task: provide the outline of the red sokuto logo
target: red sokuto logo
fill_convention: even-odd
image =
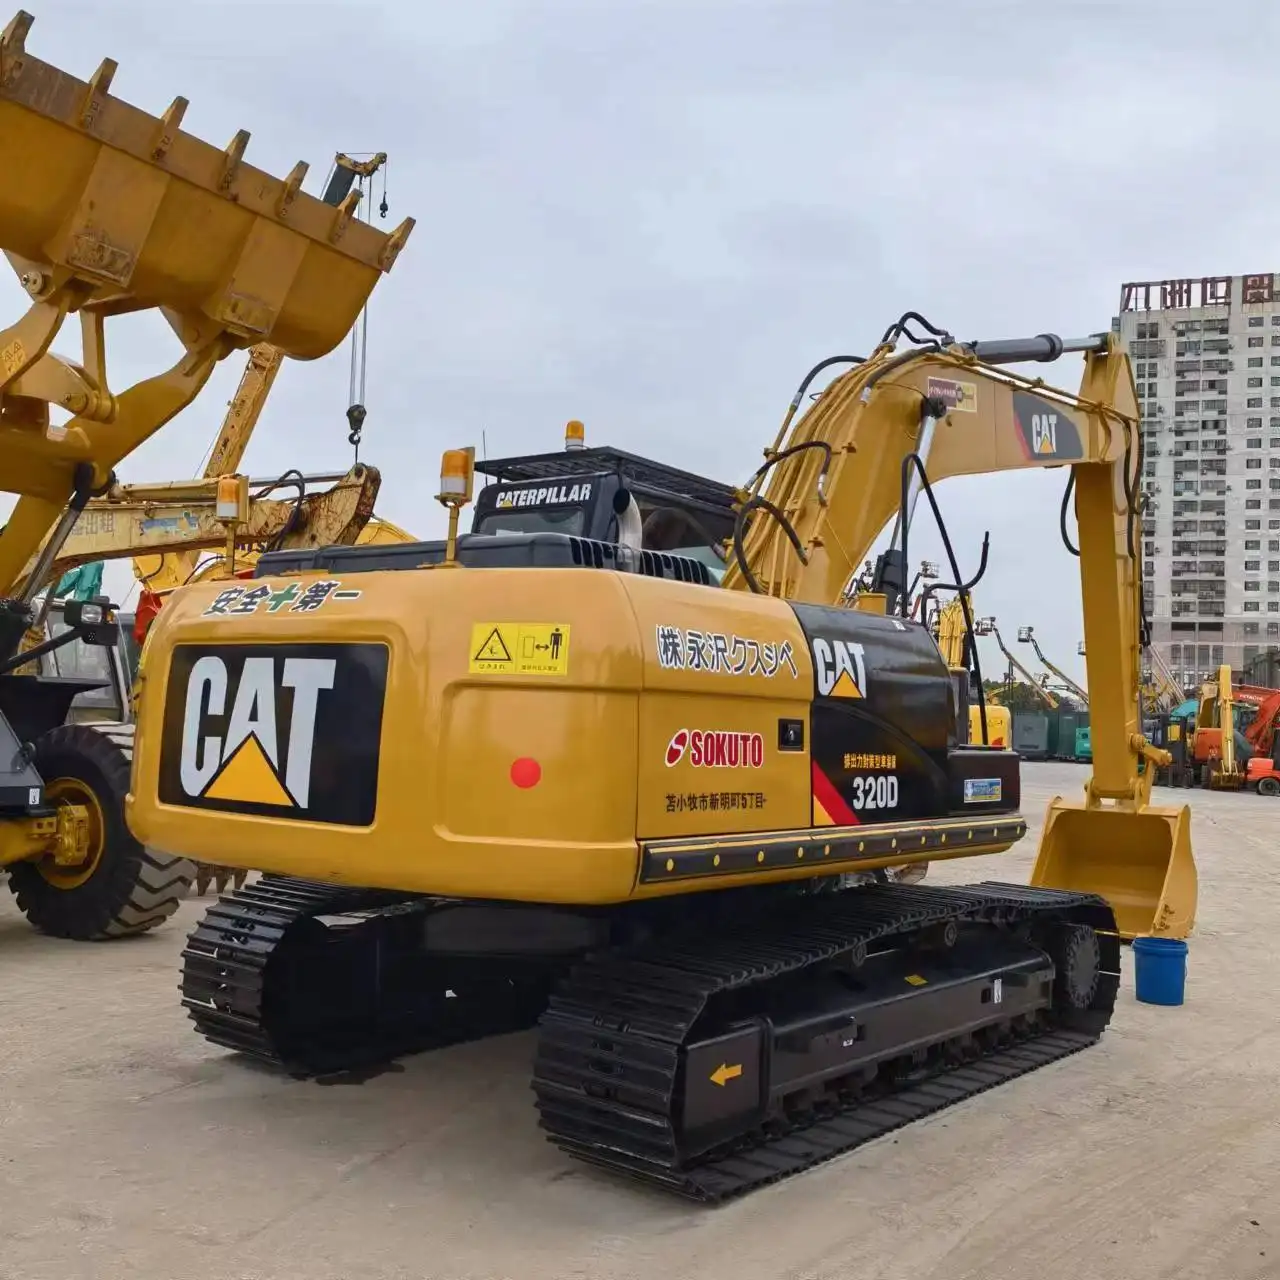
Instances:
[[[689,764],[694,767],[758,768],[763,766],[764,748],[763,738],[759,733],[730,731],[710,731],[681,729],[673,735],[666,750],[665,762],[668,767],[674,766],[687,756]]]

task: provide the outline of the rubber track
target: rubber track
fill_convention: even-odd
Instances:
[[[583,962],[556,994],[542,1020],[533,1083],[541,1125],[552,1142],[573,1157],[698,1201],[715,1204],[800,1171],[1097,1042],[1110,1017],[1119,983],[1119,945],[1112,911],[1101,898],[990,882],[958,889],[892,885],[856,889],[733,931],[683,941],[659,940],[628,954],[611,953]],[[728,1147],[685,1160],[672,1120],[683,1046],[712,996],[766,982],[884,941],[896,934],[952,919],[1014,922],[1043,914],[1100,930],[1102,973],[1091,1009],[1031,1038],[927,1078],[908,1079],[895,1091],[820,1114],[810,1123],[781,1133],[752,1131]]]
[[[402,1055],[531,1027],[537,1015],[517,1002],[444,1000],[442,994],[425,987],[418,1008],[395,1007],[362,1026],[368,1038],[308,1037],[283,1021],[286,1015],[297,1015],[301,999],[322,1018],[326,1006],[323,978],[317,978],[318,989],[281,988],[279,959],[287,959],[288,949],[314,916],[381,909],[389,914],[426,913],[432,901],[383,890],[341,888],[287,877],[265,876],[214,903],[189,936],[183,952],[182,1003],[200,1034],[213,1043],[283,1069],[300,1078],[380,1066]],[[374,931],[380,926],[376,915],[359,927]]]

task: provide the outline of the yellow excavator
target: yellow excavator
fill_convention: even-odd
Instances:
[[[1095,1044],[1114,1014],[1122,938],[1189,935],[1198,899],[1188,809],[1151,804],[1154,766],[1169,759],[1141,736],[1138,685],[1145,630],[1137,556],[1142,445],[1131,368],[1116,335],[961,342],[910,312],[864,357],[820,361],[802,382],[758,472],[740,489],[610,447],[586,448],[581,423],[569,423],[565,450],[476,463],[473,449],[445,453],[438,496],[451,520],[443,542],[263,555],[251,583],[195,585],[176,592],[151,631],[128,821],[147,846],[266,873],[208,910],[183,951],[183,1005],[207,1039],[305,1075],[368,1071],[396,1055],[537,1023],[532,1080],[542,1129],[567,1154],[681,1195],[715,1203],[792,1174],[1015,1076]],[[1018,755],[968,740],[968,680],[954,680],[927,628],[910,618],[906,574],[917,500],[924,498],[942,532],[952,582],[965,584],[933,488],[950,475],[1066,467],[1075,510],[1093,712],[1093,772],[1081,796],[1050,801],[1030,884],[848,884],[845,876],[917,862],[1003,853],[1024,836]],[[1079,395],[1019,375],[1009,365],[1083,355]],[[839,360],[850,365],[798,413],[815,378]],[[869,584],[849,586],[891,522]],[[475,502],[470,533],[458,534],[462,508]]]
[[[103,496],[91,500],[53,558],[46,561],[35,587],[37,593],[72,569],[93,562],[115,559],[149,560],[190,555],[193,559],[200,550],[226,551],[229,540],[237,550],[233,565],[249,568],[257,556],[251,548],[313,547],[355,543],[370,521],[381,478],[376,468],[358,463],[342,477],[296,475],[296,480],[266,481],[235,475],[203,480],[111,485]],[[24,569],[25,578],[34,574],[43,546],[32,555]],[[293,496],[272,499],[265,494],[286,487],[298,490]],[[318,492],[311,486],[332,479],[338,482]]]
[[[87,940],[141,933],[171,916],[192,875],[186,859],[142,845],[128,830],[123,813],[133,750],[124,736],[69,720],[69,709],[87,682],[19,671],[71,645],[114,646],[120,638],[113,605],[105,598],[64,602],[60,632],[24,650],[38,592],[91,503],[113,494],[119,463],[194,400],[218,362],[233,351],[267,342],[290,359],[315,360],[341,344],[410,235],[411,219],[388,235],[356,218],[357,192],[334,206],[303,192],[304,162],[280,180],[246,163],[247,131],[221,149],[182,131],[186,99],[176,98],[162,116],[152,116],[111,95],[116,63],[106,58],[86,82],[40,60],[26,47],[33,17],[21,11],[0,34],[0,162],[14,178],[0,195],[0,245],[31,302],[23,316],[0,331],[0,490],[17,497],[0,535],[0,863],[29,922],[51,935]],[[178,338],[182,351],[172,368],[115,392],[106,377],[106,331],[112,316],[159,309]],[[78,319],[83,353],[78,361],[51,354],[50,346],[72,314]],[[235,481],[216,514],[239,523],[246,489]]]
[[[1235,726],[1235,711],[1236,699],[1230,664],[1219,666],[1215,679],[1201,684],[1191,745],[1193,762],[1198,771],[1202,785],[1214,790],[1241,790],[1246,776],[1237,746],[1238,731]]]
[[[973,618],[972,597],[965,593],[958,593],[937,611],[934,634],[944,661],[950,671],[968,673],[972,666],[970,647],[974,635],[982,635],[981,621]],[[969,707],[969,741],[999,747],[1012,746],[1012,719],[1010,709],[985,698],[981,705],[975,700]]]

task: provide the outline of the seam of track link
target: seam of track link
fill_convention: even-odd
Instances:
[[[542,1019],[533,1084],[542,1127],[554,1144],[573,1157],[693,1200],[715,1204],[794,1174],[1097,1042],[1111,1017],[1119,984],[1119,941],[1112,909],[1098,896],[987,882],[962,888],[882,886],[810,900],[805,908],[702,937],[660,939],[626,953],[615,951],[584,961],[558,989]],[[829,1089],[798,1117],[759,1107],[740,1131],[704,1150],[685,1143],[675,1117],[687,1082],[684,1050],[711,1002],[840,959],[948,920],[996,925],[1035,921],[1038,916],[1054,927],[1088,926],[1098,939],[1096,978],[1081,1008],[1071,1008],[1056,986],[1050,1009],[964,1040],[964,1052],[956,1062],[960,1041],[939,1040],[897,1077],[852,1073],[850,1089]]]

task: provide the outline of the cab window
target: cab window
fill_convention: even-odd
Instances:
[[[580,508],[525,509],[521,510],[495,510],[477,515],[471,533],[486,534],[551,532],[575,535],[582,535],[585,512]]]

